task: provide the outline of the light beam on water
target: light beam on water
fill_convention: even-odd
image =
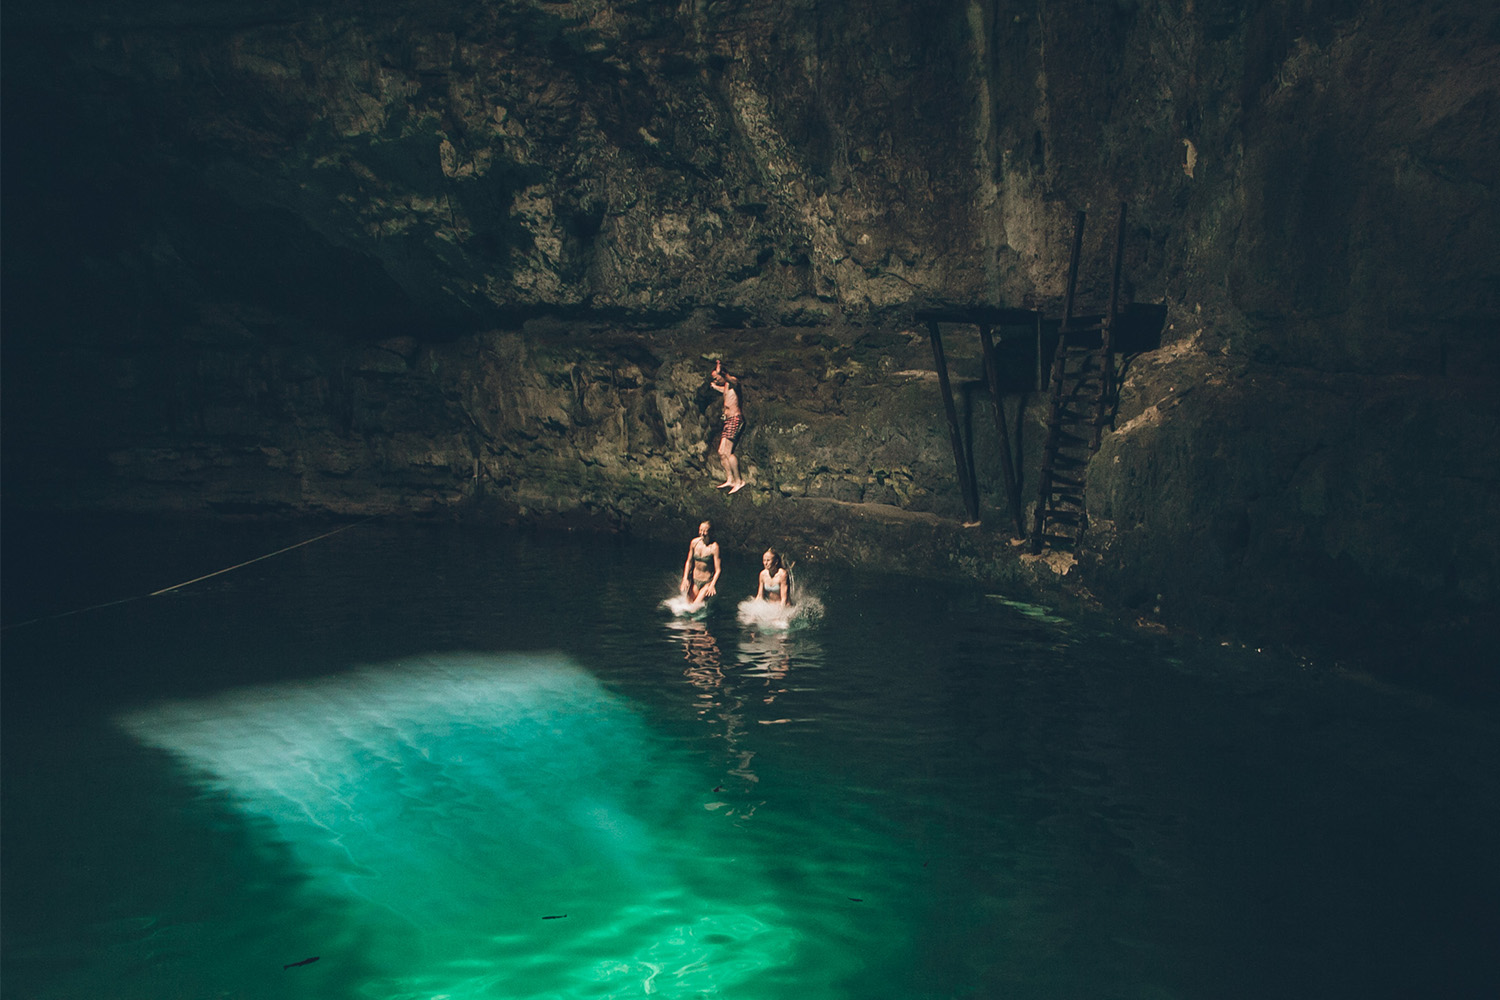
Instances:
[[[839,899],[843,874],[809,865],[796,872],[797,899],[765,876],[767,846],[717,808],[711,778],[649,730],[627,701],[603,689],[589,673],[560,655],[443,655],[408,659],[327,679],[240,690],[204,699],[164,703],[123,715],[119,722],[135,739],[176,757],[205,789],[221,794],[265,831],[266,850],[290,856],[306,880],[301,888],[330,919],[306,949],[321,956],[305,976],[339,978],[358,968],[359,982],[340,981],[340,992],[373,997],[557,997],[715,994],[741,984],[735,995],[777,995],[777,983],[795,963],[798,996],[837,995],[837,981],[855,971],[849,938],[894,933],[866,912],[857,931],[815,901]],[[807,952],[816,952],[821,983],[806,979]],[[777,871],[796,864],[779,855]]]

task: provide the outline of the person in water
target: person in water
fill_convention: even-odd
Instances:
[[[734,453],[734,447],[744,425],[738,390],[738,379],[723,371],[722,361],[717,361],[711,379],[712,388],[723,394],[723,423],[718,448],[718,454],[726,476],[726,480],[715,488],[728,488],[731,495],[747,485],[739,472],[737,457]]]
[[[762,558],[763,568],[759,575],[759,582],[756,598],[785,606],[791,604],[791,588],[790,577],[777,552],[768,548]]]
[[[716,584],[721,572],[720,545],[712,539],[711,521],[705,520],[699,525],[698,534],[690,543],[679,591],[691,603],[700,603],[716,593]]]

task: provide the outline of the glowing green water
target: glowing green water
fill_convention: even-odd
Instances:
[[[450,655],[422,657],[313,682],[297,682],[154,706],[125,715],[123,725],[140,742],[167,750],[246,815],[269,822],[268,843],[289,854],[325,907],[326,938],[359,949],[365,967],[357,994],[382,997],[502,997],[686,995],[740,988],[803,961],[834,981],[859,967],[847,945],[862,938],[871,947],[897,928],[877,910],[851,920],[848,892],[869,890],[864,871],[887,860],[871,831],[848,827],[850,855],[834,859],[813,850],[783,863],[780,879],[770,879],[759,862],[768,845],[741,824],[736,794],[710,784],[716,777],[651,733],[624,700],[607,694],[590,674],[560,656]],[[339,976],[333,955],[297,977],[300,984]],[[806,996],[826,995],[833,981],[800,985]],[[795,894],[780,883],[795,877]]]
[[[1499,981],[1487,947],[1500,920],[1500,867],[1488,847],[1499,812],[1494,718],[1268,657],[1123,632],[982,593],[803,570],[820,612],[786,624],[737,613],[737,599],[753,591],[754,561],[730,561],[720,601],[704,616],[679,620],[663,609],[681,554],[655,546],[396,527],[364,529],[173,595],[5,632],[3,985],[6,998],[450,998],[726,997],[730,998],[1484,996]],[[147,591],[286,543],[270,530],[194,540],[134,533],[88,577],[35,578],[16,614],[15,559],[7,569],[7,622],[54,602]]]

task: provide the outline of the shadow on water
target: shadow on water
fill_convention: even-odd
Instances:
[[[130,741],[118,732],[16,724],[13,714],[5,724],[3,796],[6,834],[3,868],[4,994],[19,997],[111,996],[123,1000],[223,996],[254,998],[353,998],[352,985],[367,976],[362,950],[349,940],[348,928],[330,918],[307,871],[299,866],[264,823],[249,822],[229,796],[204,792],[184,795],[198,783],[182,764]],[[336,949],[351,965],[334,975],[314,965],[287,971],[283,965]]]

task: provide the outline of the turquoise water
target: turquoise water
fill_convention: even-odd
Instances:
[[[1128,630],[975,590],[799,567],[808,612],[782,622],[739,606],[754,590],[754,556],[733,556],[707,613],[682,619],[666,608],[693,524],[678,545],[375,522],[172,593],[58,618],[36,616],[149,592],[319,534],[320,527],[48,529],[7,543],[5,571],[3,989],[6,998],[440,998],[731,997],[735,998],[1489,996],[1499,993],[1500,868],[1491,846],[1500,812],[1500,742],[1493,712],[1254,652]]]

